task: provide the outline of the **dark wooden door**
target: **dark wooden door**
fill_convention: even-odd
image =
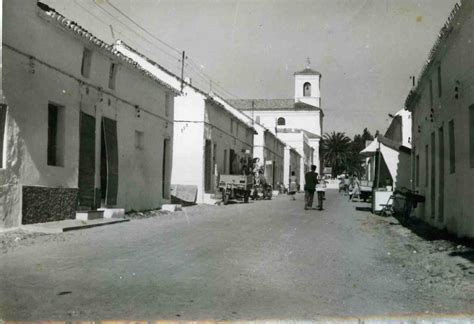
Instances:
[[[205,192],[209,192],[211,191],[212,183],[212,144],[210,140],[206,140],[205,143]]]
[[[79,160],[79,166],[78,185],[79,189],[78,196],[78,201],[79,209],[93,209],[95,205],[95,126],[95,118],[82,112],[81,111],[80,120],[80,137]]]
[[[118,183],[119,176],[118,161],[118,154],[117,131],[117,125],[116,121],[105,117],[103,117],[102,124],[103,134],[105,146],[106,168],[106,182],[105,205],[108,206],[113,206],[117,205]]]

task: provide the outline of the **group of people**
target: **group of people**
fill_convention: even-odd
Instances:
[[[357,176],[358,175],[351,175],[347,176],[347,174],[343,179],[342,177],[339,187],[339,192],[344,192],[346,196],[347,195],[349,196],[349,200],[352,200],[354,196],[355,197],[360,197],[361,191],[360,186],[360,182]]]
[[[315,192],[317,192],[318,204],[317,210],[323,210],[323,201],[325,198],[325,192],[326,182],[318,177],[318,173],[316,173],[316,166],[312,165],[310,171],[305,174],[305,183],[304,187],[305,195],[305,203],[304,210],[312,209],[313,201]],[[297,178],[294,171],[291,173],[288,193],[292,198],[292,200],[296,200],[295,197],[296,192],[299,191],[299,185],[297,182]]]

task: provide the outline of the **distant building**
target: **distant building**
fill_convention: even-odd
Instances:
[[[296,149],[301,158],[298,177],[304,180],[304,173],[309,171],[311,164],[315,164],[318,168],[318,172],[321,172],[319,153],[319,144],[321,139],[323,128],[323,113],[320,107],[321,103],[320,84],[321,74],[307,67],[307,68],[294,74],[295,80],[295,95],[293,99],[255,99],[229,100],[230,103],[245,113],[257,122],[274,131],[278,138],[279,138],[288,145]],[[288,173],[290,165],[285,164],[285,174]],[[288,184],[289,178],[285,176],[284,182]]]
[[[255,131],[250,118],[233,107],[221,98],[213,94],[209,94],[193,85],[190,79],[182,83],[180,78],[144,56],[123,42],[119,41],[114,45],[116,50],[133,60],[141,67],[158,78],[165,80],[177,90],[182,91],[179,96],[175,97],[174,108],[174,132],[173,165],[171,180],[173,185],[186,185],[195,186],[197,190],[195,202],[200,203],[213,202],[211,196],[215,195],[220,174],[242,174],[242,169],[252,157],[254,136]]]
[[[284,184],[284,157],[286,144],[275,135],[272,131],[257,123],[253,123],[257,132],[254,136],[254,157],[259,159],[260,166],[264,166],[264,173],[267,183],[271,184],[275,189],[278,184]]]
[[[448,20],[441,30],[438,38],[431,51],[416,85],[406,99],[406,109],[412,112],[413,145],[412,156],[412,188],[417,191],[426,198],[426,202],[416,209],[416,216],[439,228],[443,228],[462,237],[474,237],[474,85],[474,5],[473,1],[461,1],[453,10]]]
[[[26,224],[75,218],[75,210],[88,210],[100,208],[149,209],[159,207],[168,200],[171,171],[173,131],[173,97],[178,93],[164,82],[155,77],[75,23],[37,0],[3,1],[3,89],[7,104],[0,107],[0,179],[0,228],[13,227]]]

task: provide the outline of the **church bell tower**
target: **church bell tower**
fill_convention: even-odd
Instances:
[[[321,100],[320,87],[321,73],[310,68],[310,62],[308,57],[308,63],[305,69],[301,71],[294,73],[295,81],[295,103],[302,102],[316,107],[321,108]]]

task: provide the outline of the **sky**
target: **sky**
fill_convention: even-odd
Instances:
[[[378,129],[383,134],[391,121],[389,115],[403,108],[405,99],[412,86],[411,75],[418,75],[439,32],[457,0],[245,0],[45,0],[41,0],[107,42],[120,39],[170,70],[179,75],[181,70],[181,51],[186,51],[184,75],[191,77],[194,84],[206,91],[211,90],[227,98],[294,98],[294,73],[305,68],[309,56],[311,68],[322,73],[321,88],[322,107],[324,114],[323,132],[341,131],[352,137],[367,127],[372,134]]]

